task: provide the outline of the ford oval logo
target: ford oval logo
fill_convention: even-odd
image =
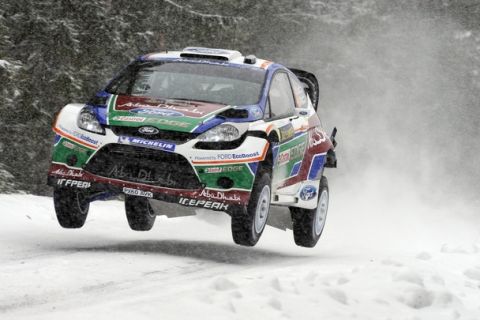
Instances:
[[[138,132],[142,134],[151,135],[158,134],[159,132],[160,131],[156,128],[151,126],[143,126],[145,127],[140,127],[138,130]]]
[[[305,185],[300,192],[300,197],[303,201],[307,201],[313,199],[317,194],[317,190],[315,186],[309,185]]]
[[[158,108],[138,108],[130,110],[130,112],[140,114],[157,116],[168,117],[179,117],[184,116],[184,114],[180,112],[177,111]]]

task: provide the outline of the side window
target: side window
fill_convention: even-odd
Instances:
[[[294,114],[294,109],[295,105],[291,87],[287,74],[283,72],[278,72],[280,73],[275,74],[272,80],[269,93],[269,99],[271,111],[270,117],[274,118],[282,116],[288,116]]]
[[[307,108],[308,106],[308,99],[304,89],[304,87],[300,81],[294,76],[290,75],[290,78],[292,86],[294,96],[297,109],[298,108]]]

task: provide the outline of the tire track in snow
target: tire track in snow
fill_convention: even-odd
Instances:
[[[272,252],[213,243],[203,242],[194,243],[192,247],[190,242],[178,241],[172,241],[168,246],[172,252],[166,253],[160,250],[161,255],[170,258],[175,255],[186,256],[184,260],[174,260],[175,265],[157,270],[148,269],[138,270],[139,275],[119,280],[110,280],[78,287],[72,290],[45,290],[38,294],[27,294],[0,298],[0,313],[4,316],[15,316],[19,313],[33,313],[39,309],[44,309],[53,304],[58,308],[62,306],[68,308],[78,308],[77,302],[81,300],[83,305],[101,304],[110,301],[114,301],[126,296],[144,296],[145,292],[154,291],[157,296],[168,296],[179,293],[185,287],[179,284],[187,283],[195,285],[199,281],[222,275],[230,274],[255,268],[259,265],[267,266],[285,258],[290,259],[295,258],[289,263],[298,263],[298,259],[306,259],[299,256],[288,256]],[[88,258],[91,252],[108,252],[117,254],[126,251],[134,252],[140,247],[149,250],[153,250],[152,246],[148,246],[148,242],[133,242],[96,247],[59,249],[58,254],[42,254],[36,255],[31,259],[26,259],[27,264],[34,262],[43,265],[51,264],[51,258],[55,259],[83,255]],[[186,253],[189,249],[189,243],[192,248],[199,246],[203,249],[198,252]],[[215,249],[215,245],[224,249],[228,248],[231,252],[227,253]],[[95,280],[105,279],[100,274]],[[180,244],[181,249],[175,248],[175,243]],[[100,268],[102,262],[98,261]],[[161,292],[157,291],[160,286]]]

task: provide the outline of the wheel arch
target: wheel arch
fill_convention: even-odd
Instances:
[[[265,159],[260,163],[261,167],[259,169],[264,170],[262,171],[268,170],[272,175],[274,163],[275,162],[273,149],[279,142],[279,134],[274,130],[272,130],[266,137],[267,142],[268,141],[269,145],[268,150],[266,154]]]

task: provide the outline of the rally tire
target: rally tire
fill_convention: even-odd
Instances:
[[[139,231],[146,231],[151,230],[155,222],[156,216],[147,198],[142,197],[130,196],[125,196],[125,207],[127,220],[129,225],[132,230]]]
[[[82,227],[85,223],[89,209],[89,201],[85,194],[79,191],[65,188],[55,188],[53,194],[55,211],[59,224],[64,228],[73,229]]]
[[[262,172],[255,181],[250,200],[248,205],[232,213],[231,227],[233,240],[237,244],[245,246],[254,246],[260,238],[266,225],[267,220],[270,207],[271,193],[271,178],[269,172]]]
[[[326,177],[322,176],[320,183],[318,195],[318,204],[316,209],[307,209],[295,207],[290,207],[293,226],[294,241],[299,246],[312,248],[316,245],[323,231],[325,224],[325,220],[327,215],[329,195],[328,182]]]

